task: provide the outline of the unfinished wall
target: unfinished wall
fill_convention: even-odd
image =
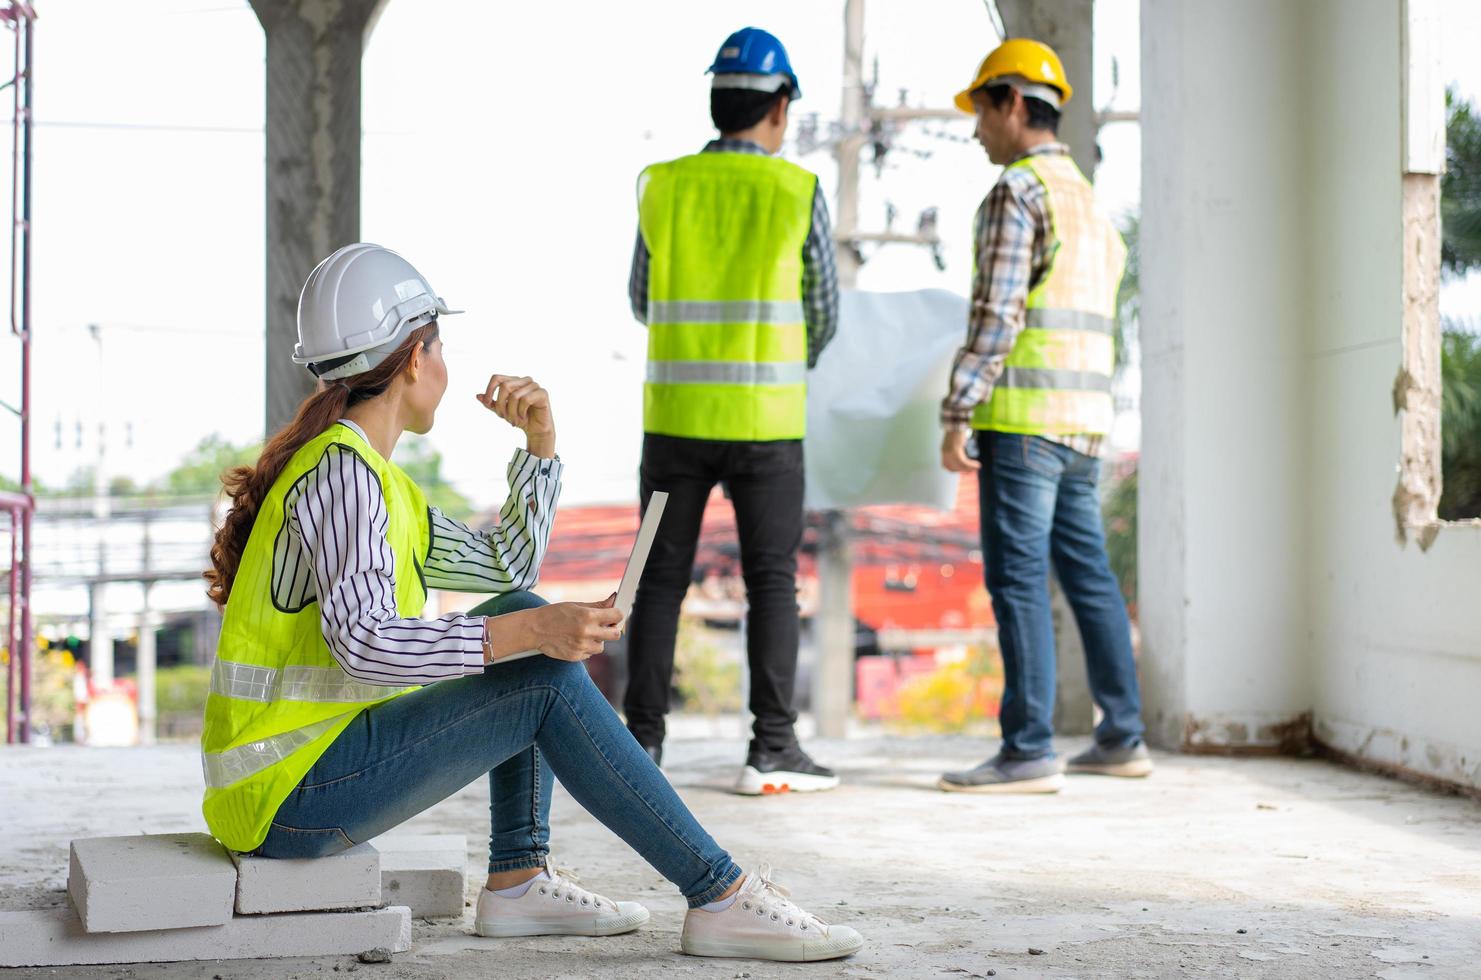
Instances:
[[[1423,445],[1437,443],[1438,279],[1437,180],[1429,174],[1405,175],[1406,114],[1400,110],[1407,70],[1399,25],[1416,12],[1397,0],[1325,0],[1310,4],[1313,72],[1313,151],[1308,158],[1312,247],[1310,251],[1312,482],[1309,492],[1315,736],[1324,744],[1377,764],[1481,788],[1481,602],[1481,530],[1473,526],[1411,527],[1401,536],[1394,505],[1396,484],[1423,489],[1439,462]],[[1394,392],[1408,408],[1396,415]],[[1421,515],[1400,509],[1415,524]]]
[[[1307,717],[1319,742],[1368,762],[1481,788],[1481,602],[1481,528],[1412,526],[1402,537],[1394,514],[1406,417],[1395,412],[1396,380],[1406,362],[1405,324],[1430,323],[1434,236],[1423,215],[1433,212],[1432,178],[1405,177],[1404,67],[1400,27],[1411,10],[1402,0],[1310,0],[1304,3],[1143,0],[1145,422],[1142,495],[1142,534],[1142,594],[1149,709],[1163,743],[1208,749],[1276,748],[1303,733]],[[1434,393],[1421,386],[1408,398],[1410,431],[1433,431]],[[1407,344],[1411,368],[1438,356],[1434,331]],[[1421,489],[1428,476],[1411,470],[1404,478]]]

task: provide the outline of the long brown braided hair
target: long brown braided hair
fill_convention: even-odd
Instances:
[[[373,369],[342,381],[320,381],[318,389],[301,403],[293,420],[276,432],[263,447],[255,466],[237,466],[222,473],[222,485],[232,504],[215,536],[210,553],[212,568],[203,574],[210,584],[206,594],[219,607],[225,607],[260,505],[288,462],[299,449],[337,422],[348,408],[383,394],[408,366],[417,347],[436,339],[438,327],[435,319],[413,331],[399,348]]]

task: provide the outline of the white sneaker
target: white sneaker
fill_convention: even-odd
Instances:
[[[504,897],[486,888],[481,890],[476,910],[475,929],[478,935],[488,937],[511,937],[549,935],[607,936],[634,931],[650,919],[648,910],[636,902],[616,902],[580,887],[574,875],[563,869],[556,869],[548,857],[545,871],[531,882],[529,888],[520,897]]]
[[[699,908],[688,910],[681,935],[681,948],[684,953],[697,956],[750,958],[794,962],[829,960],[854,954],[863,946],[863,937],[849,926],[828,925],[788,900],[789,891],[769,880],[770,868],[764,864],[758,871],[747,875],[730,905],[723,910],[712,912]]]

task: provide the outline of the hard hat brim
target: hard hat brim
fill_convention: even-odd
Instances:
[[[460,314],[467,311],[449,309],[439,297],[434,297],[435,304],[400,319],[396,327],[385,335],[366,338],[365,342],[349,345],[338,351],[315,353],[306,352],[297,344],[291,359],[296,364],[307,365],[383,348],[392,349],[402,343],[409,332],[406,325],[431,313],[433,319],[443,316]]]

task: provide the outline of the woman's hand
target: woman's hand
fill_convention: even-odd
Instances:
[[[584,603],[570,602],[547,605],[534,610],[535,648],[545,655],[559,660],[582,661],[603,651],[605,642],[615,641],[622,636],[623,614],[614,607],[616,593],[601,603]]]
[[[485,391],[475,396],[480,403],[513,426],[526,432],[528,452],[547,459],[555,457],[555,430],[548,392],[530,377],[516,377],[495,374],[491,376]]]

